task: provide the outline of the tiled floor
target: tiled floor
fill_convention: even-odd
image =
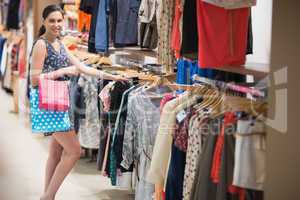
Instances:
[[[28,128],[21,121],[18,116],[9,112],[12,107],[12,97],[0,89],[0,200],[38,200],[43,188],[43,180],[44,168],[47,156],[48,143],[48,139],[39,135],[33,135]],[[95,163],[87,163],[87,160],[81,159],[77,164],[62,186],[57,195],[56,200],[65,200],[69,199],[74,200],[127,200],[134,199],[133,194],[125,190],[118,189],[111,186],[108,179],[100,175],[96,168]]]

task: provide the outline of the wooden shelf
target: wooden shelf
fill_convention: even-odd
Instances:
[[[225,66],[221,68],[214,68],[217,70],[230,72],[239,74],[248,75],[252,75],[254,78],[259,80],[265,78],[269,73],[269,65],[260,63],[246,63],[245,65],[241,66]]]
[[[147,56],[155,58],[157,57],[157,52],[156,52],[152,50],[146,49],[142,49],[139,47],[132,47],[118,48],[110,47],[109,50],[110,53],[122,52],[126,52],[137,56]]]

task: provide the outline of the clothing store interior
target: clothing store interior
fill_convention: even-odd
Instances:
[[[297,108],[288,109],[287,87],[288,77],[293,76],[291,66],[296,64],[295,52],[299,52],[299,36],[296,32],[296,9],[296,1],[248,0],[0,0],[0,74],[1,80],[0,99],[0,145],[0,200],[37,200],[43,188],[44,167],[47,159],[48,145],[52,131],[45,131],[44,123],[34,118],[31,99],[33,94],[28,95],[30,65],[32,48],[42,24],[42,10],[50,4],[59,4],[64,12],[64,25],[59,38],[64,47],[84,65],[109,74],[124,77],[126,81],[108,80],[82,73],[67,78],[68,102],[68,120],[61,118],[68,127],[73,126],[81,147],[81,156],[57,194],[56,199],[99,200],[254,200],[299,199],[299,157],[296,148],[300,138],[291,132],[290,125],[297,116],[288,119],[288,115],[298,114]],[[298,93],[290,87],[291,93]],[[274,85],[282,85],[278,90]]]

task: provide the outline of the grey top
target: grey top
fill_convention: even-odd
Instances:
[[[82,147],[93,149],[97,149],[99,148],[101,127],[99,115],[98,104],[98,78],[87,76],[81,76],[78,82],[79,84],[83,89],[83,93],[85,97],[85,101],[86,107],[85,114],[86,118],[84,119],[80,119],[80,126],[78,136],[79,134],[79,140]]]
[[[127,115],[124,138],[123,147],[123,160],[121,164],[124,168],[129,168],[132,163],[138,159],[142,152],[146,155],[150,162],[152,155],[153,148],[160,121],[160,102],[162,98],[164,93],[169,92],[166,88],[157,88],[153,90],[145,90],[142,88],[138,88],[138,89],[130,93],[128,100],[128,108]]]

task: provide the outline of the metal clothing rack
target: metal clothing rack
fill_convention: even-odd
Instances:
[[[234,84],[232,83],[228,83],[221,81],[214,80],[202,77],[197,76],[199,75],[195,75],[192,77],[193,81],[197,82],[204,83],[218,87],[224,89],[228,89],[246,94],[250,94],[254,96],[262,97],[266,97],[266,96],[265,92],[256,89],[243,86]]]

